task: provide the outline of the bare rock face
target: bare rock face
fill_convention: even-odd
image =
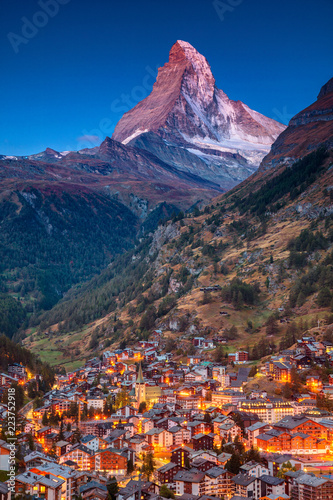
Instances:
[[[289,125],[273,144],[270,152],[263,160],[259,170],[264,171],[276,167],[285,163],[290,163],[316,149],[321,145],[329,148],[333,146],[333,77],[322,87],[316,101],[312,104],[297,114],[290,120]]]
[[[285,126],[252,110],[240,101],[233,101],[221,90],[217,88],[210,66],[205,57],[187,42],[177,41],[171,49],[168,62],[160,69],[151,94],[123,116],[115,128],[113,139],[151,151],[165,161],[182,170],[191,172],[218,183],[224,188],[228,189],[254,172],[276,138],[284,130]]]

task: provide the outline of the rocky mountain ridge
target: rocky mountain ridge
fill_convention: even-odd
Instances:
[[[168,62],[160,69],[151,94],[123,116],[115,128],[113,138],[126,144],[132,144],[152,152],[165,161],[184,171],[197,172],[200,176],[218,182],[222,188],[229,188],[247,177],[256,170],[261,160],[268,152],[272,143],[283,130],[285,126],[252,110],[242,102],[230,100],[224,92],[217,88],[211,69],[206,59],[188,43],[178,40],[171,49]]]

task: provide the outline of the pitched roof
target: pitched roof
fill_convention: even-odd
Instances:
[[[253,476],[250,476],[245,474],[241,474],[241,473],[232,478],[232,481],[236,484],[242,486],[247,486],[249,485],[257,479]]]
[[[140,362],[138,373],[138,375],[136,380],[136,384],[144,384],[145,382],[143,376],[142,370],[142,366]]]
[[[170,462],[157,469],[158,472],[163,473],[164,473],[178,466],[178,465],[172,462]]]
[[[185,470],[179,471],[176,475],[175,474],[174,481],[181,481],[186,482],[199,483],[204,479],[205,475],[205,473],[201,472],[196,469],[191,469],[193,470]]]
[[[284,479],[273,476],[268,475],[264,474],[265,475],[260,476],[260,480],[263,482],[274,486],[279,485],[284,483]]]
[[[213,478],[216,478],[220,476],[225,474],[227,471],[227,470],[222,468],[222,467],[215,466],[210,469],[206,471],[206,475]]]

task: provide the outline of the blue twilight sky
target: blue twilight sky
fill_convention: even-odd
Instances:
[[[232,99],[240,99],[252,108],[270,117],[286,123],[292,116],[315,100],[320,88],[333,74],[333,0],[59,0],[0,0],[0,60],[1,64],[0,93],[0,154],[29,154],[39,152],[50,146],[58,151],[92,146],[111,133],[122,114],[150,93],[156,74],[156,68],[167,61],[170,48],[177,39],[187,40],[209,60],[218,86]]]

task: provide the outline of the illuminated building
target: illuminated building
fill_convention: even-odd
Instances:
[[[48,477],[30,472],[30,471],[17,475],[15,481],[15,493],[18,495],[30,495],[36,498],[37,496],[43,498],[58,500],[58,499],[65,500],[66,496],[62,494],[65,483],[63,479],[52,477]]]
[[[151,445],[155,448],[166,449],[170,449],[170,448],[173,444],[173,434],[170,432],[162,428],[154,428],[150,430],[145,434],[145,435],[147,443]]]
[[[174,479],[176,486],[176,494],[180,496],[186,494],[195,495],[200,496],[204,494],[205,490],[205,485],[204,481],[205,473],[197,471],[192,471],[184,470],[186,471],[181,470],[176,474]]]
[[[286,417],[276,424],[273,429],[257,436],[257,444],[260,449],[267,452],[287,453],[296,453],[304,455],[324,454],[329,450],[331,439],[330,435],[331,433],[330,429],[321,424],[304,417]]]
[[[79,443],[73,446],[70,450],[60,457],[60,464],[70,460],[77,463],[80,470],[86,470],[84,471],[94,470],[94,452],[90,449],[85,446]]]
[[[333,495],[333,481],[327,477],[315,477],[311,475],[306,474],[302,474],[298,477],[294,478],[291,485],[291,496],[292,500],[330,500]]]
[[[315,376],[311,375],[313,376],[307,376],[306,379],[306,386],[311,392],[315,392],[316,393],[321,391],[323,387],[323,384],[319,376]]]
[[[190,448],[186,446],[182,446],[172,450],[171,458],[171,462],[175,463],[182,467],[185,467],[190,455],[193,451],[192,448]]]
[[[161,484],[170,484],[174,483],[174,479],[175,475],[181,470],[184,470],[183,467],[175,463],[171,462],[170,462],[157,469],[157,474],[158,482]]]
[[[213,392],[212,395],[212,399],[211,404],[221,408],[221,407],[225,405],[230,404],[234,406],[237,406],[240,401],[244,401],[246,398],[245,394],[241,392],[230,390],[223,390],[225,391]]]
[[[95,455],[95,470],[107,472],[113,475],[125,475],[127,467],[127,454],[122,454],[120,450],[118,451],[112,448],[105,448],[107,449],[97,451]]]
[[[135,395],[137,407],[139,408],[141,402],[147,402],[147,404],[152,404],[158,402],[160,396],[161,396],[162,392],[160,387],[155,385],[147,385],[143,377],[141,362],[140,364],[138,374],[135,384]]]
[[[50,479],[53,483],[59,480],[63,481],[61,489],[61,500],[71,500],[75,494],[76,484],[76,472],[71,468],[66,466],[53,463],[49,463],[47,464],[42,464],[30,469],[31,473]],[[53,498],[46,494],[44,498]],[[42,491],[40,491],[40,497],[41,495]]]
[[[282,401],[281,399],[269,400],[259,398],[253,401],[251,400],[243,401],[238,405],[238,409],[245,412],[252,413],[256,414],[259,418],[265,422],[270,423],[275,423],[279,421],[283,418],[287,416],[292,416],[296,413],[294,409],[290,402]]]
[[[205,434],[202,433],[194,435],[191,439],[191,441],[193,445],[193,450],[197,451],[200,450],[211,450],[213,449],[214,441],[214,434],[210,433],[211,434]]]
[[[248,361],[249,356],[247,351],[236,351],[238,352],[228,354],[228,361],[229,363],[233,362],[236,364],[244,363]]]

